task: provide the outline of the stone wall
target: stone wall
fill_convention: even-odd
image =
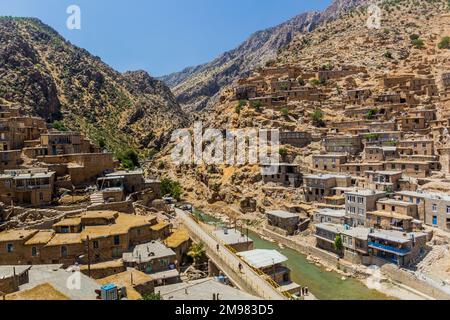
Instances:
[[[301,253],[305,255],[310,255],[321,260],[326,264],[338,268],[342,271],[352,273],[350,272],[356,271],[354,266],[350,263],[339,258],[339,256],[330,252],[321,249],[311,245],[304,243],[300,243],[284,237],[272,231],[263,228],[263,234],[288,247]]]
[[[390,264],[386,264],[381,267],[381,272],[386,276],[396,282],[398,282],[414,289],[427,295],[439,300],[450,300],[450,294],[447,293],[428,283],[423,280],[418,278],[413,274],[399,268],[394,265]]]
[[[120,212],[125,213],[134,213],[134,209],[133,204],[131,201],[126,201],[124,202],[120,202],[108,203],[96,205],[92,205],[87,208],[88,211],[98,211],[107,210]]]

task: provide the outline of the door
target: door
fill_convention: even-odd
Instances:
[[[433,216],[433,224],[434,226],[438,225],[438,220],[437,216]]]

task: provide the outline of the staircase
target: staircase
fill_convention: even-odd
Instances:
[[[99,205],[104,204],[103,193],[101,192],[96,192],[90,195],[91,206],[92,205]]]

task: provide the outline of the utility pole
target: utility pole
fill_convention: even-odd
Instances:
[[[88,276],[91,277],[91,263],[90,246],[90,239],[88,235],[87,238],[87,247],[88,263]]]

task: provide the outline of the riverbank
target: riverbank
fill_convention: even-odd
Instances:
[[[320,249],[305,242],[296,241],[282,236],[265,228],[245,225],[251,230],[250,236],[255,242],[255,248],[279,250],[289,258],[288,265],[292,271],[294,281],[309,287],[311,292],[319,299],[330,300],[334,299],[347,300],[387,300],[391,299],[412,300],[422,300],[431,298],[403,285],[396,283],[377,273],[374,275],[372,270],[364,266],[354,265],[329,252]],[[226,225],[230,222],[228,217],[224,217],[205,209],[198,216],[205,222],[217,225]]]

